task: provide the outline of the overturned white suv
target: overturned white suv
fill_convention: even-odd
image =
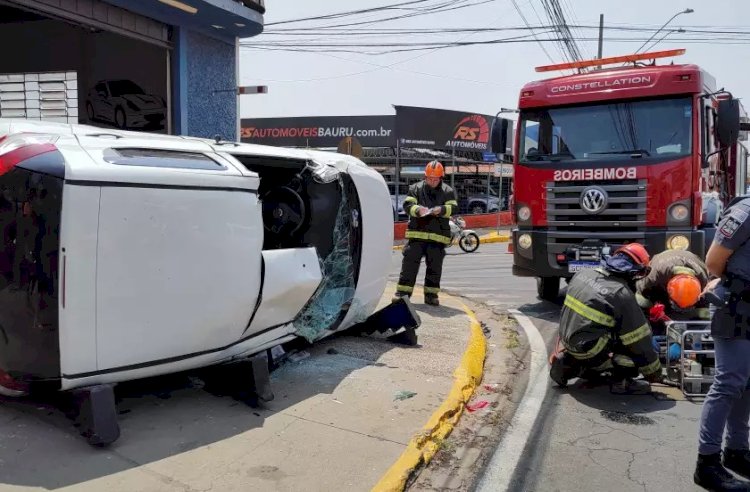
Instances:
[[[312,342],[364,320],[373,313],[384,290],[393,241],[393,221],[389,193],[382,177],[355,158],[340,154],[286,149],[182,137],[162,136],[26,120],[0,119],[0,394],[18,397],[38,388],[55,391],[88,388],[82,410],[90,421],[108,417],[97,410],[112,405],[111,383],[219,364],[251,356],[300,336]],[[91,443],[107,443],[117,438],[93,422]]]

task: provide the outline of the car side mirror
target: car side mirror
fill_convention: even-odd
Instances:
[[[739,100],[732,98],[719,101],[716,128],[717,138],[721,146],[725,148],[735,145],[739,137],[740,125],[740,119]]]
[[[502,118],[495,118],[493,122],[491,133],[491,151],[496,154],[506,154],[508,145],[508,139],[510,120]]]

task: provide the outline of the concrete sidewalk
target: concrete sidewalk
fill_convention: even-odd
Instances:
[[[416,434],[425,437],[425,427],[452,396],[464,352],[476,330],[485,343],[477,322],[473,326],[459,299],[442,296],[442,307],[423,306],[421,294],[415,294],[414,304],[421,317],[418,347],[398,346],[382,338],[344,336],[319,343],[308,350],[309,357],[285,365],[271,375],[276,399],[260,409],[204,391],[200,379],[182,375],[137,384],[118,395],[122,438],[108,449],[90,448],[59,410],[43,402],[4,401],[0,409],[0,489],[5,490],[165,491],[330,490],[369,491],[384,478],[393,478],[407,469]],[[388,284],[381,304],[388,303],[395,286]],[[394,471],[394,464],[407,460],[406,468]],[[474,364],[483,364],[484,353]]]

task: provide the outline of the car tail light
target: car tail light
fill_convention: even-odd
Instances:
[[[41,154],[57,150],[54,144],[59,137],[54,135],[27,133],[18,133],[20,134],[8,135],[0,138],[0,175],[5,174],[18,164],[23,161]]]

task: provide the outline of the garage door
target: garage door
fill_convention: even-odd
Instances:
[[[26,11],[76,23],[96,29],[103,29],[112,32],[169,48],[169,26],[157,21],[103,2],[99,0],[0,0],[0,4],[18,7]]]
[[[0,45],[15,47],[17,56],[0,58],[0,116],[52,120],[144,131],[167,132],[171,130],[169,26],[98,1],[90,0],[21,0],[12,2],[0,0]]]

